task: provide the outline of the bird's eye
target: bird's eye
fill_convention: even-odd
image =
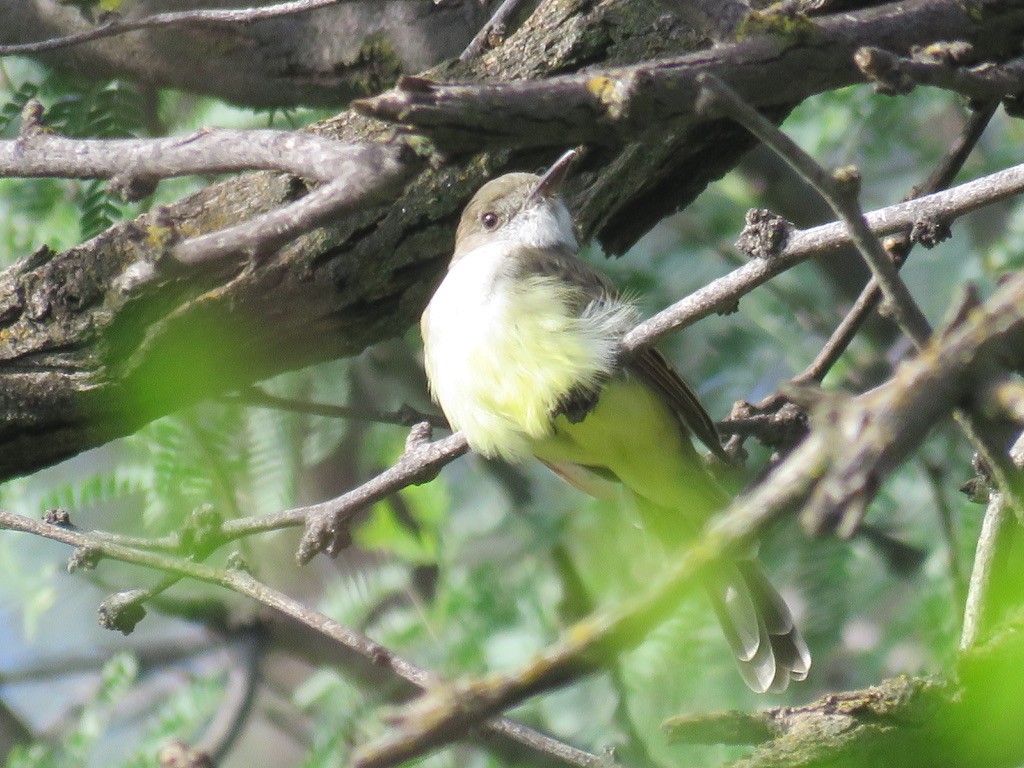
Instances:
[[[498,215],[490,210],[481,215],[480,220],[486,230],[490,230],[494,229],[498,225],[499,219]]]

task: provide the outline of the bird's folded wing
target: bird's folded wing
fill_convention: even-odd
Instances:
[[[659,351],[648,347],[631,360],[628,369],[653,386],[664,396],[684,426],[718,457],[727,460],[714,423],[692,388]]]

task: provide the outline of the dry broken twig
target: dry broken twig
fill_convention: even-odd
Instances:
[[[985,101],[1016,97],[1024,93],[1024,59],[1016,58],[1000,64],[975,62],[973,49],[967,44],[943,43],[928,46],[907,56],[900,56],[876,47],[865,47],[855,52],[854,61],[874,85],[877,91],[889,94],[906,94],[919,85],[934,86],[959,93],[974,99]]]
[[[216,264],[241,255],[256,259],[272,254],[289,242],[342,214],[385,202],[392,197],[421,166],[413,152],[396,148],[377,165],[353,165],[347,174],[316,188],[296,201],[247,221],[191,238],[171,247],[170,256],[182,265]]]

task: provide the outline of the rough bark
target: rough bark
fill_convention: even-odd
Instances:
[[[123,224],[62,254],[40,249],[0,275],[0,478],[25,473],[132,431],[152,419],[196,401],[285,370],[356,352],[377,341],[403,332],[417,316],[449,256],[455,220],[467,198],[484,179],[508,170],[541,167],[565,147],[540,144],[525,136],[521,146],[468,156],[454,156],[418,175],[395,203],[339,218],[334,225],[303,236],[258,267],[225,272],[157,270],[162,279],[134,283],[121,278],[136,262],[156,262],[169,244],[261,213],[304,193],[305,186],[283,175],[255,174],[222,182],[164,209]],[[690,117],[632,139],[625,138],[593,149],[569,188],[584,233],[620,252],[661,217],[679,208],[734,164],[750,146],[750,140],[730,123]],[[595,65],[620,66],[696,49],[702,39],[651,3],[550,0],[503,46],[468,64],[452,64],[427,74],[434,79],[463,81],[533,79]],[[976,3],[969,13],[952,0],[916,0],[846,17],[853,45],[862,18],[878,29],[877,13],[888,12],[891,25],[904,31],[902,45],[957,36],[973,40],[993,58],[1024,29],[1024,11],[1002,2]],[[793,72],[773,75],[791,80],[777,104],[761,97],[762,106],[783,113],[794,100],[852,81],[851,66],[845,51],[832,46],[834,60],[820,53],[814,78],[804,78],[804,60],[795,55]],[[387,140],[395,128],[346,112],[314,128],[319,133],[348,140]],[[758,38],[714,49],[707,57],[772,56],[814,43],[812,38],[773,34],[771,41]],[[773,84],[759,79],[753,66],[743,89],[770,92]]]

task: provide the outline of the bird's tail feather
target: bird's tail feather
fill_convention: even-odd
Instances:
[[[811,662],[809,650],[794,622],[787,605],[769,581],[760,563],[755,560],[740,560],[720,567],[706,579],[706,586],[713,606],[735,658],[741,675],[748,687],[759,693],[784,691],[791,680],[798,681],[805,679],[809,671]]]
[[[810,653],[785,602],[772,585],[758,559],[742,558],[725,560],[712,567],[703,581],[744,681],[755,692],[781,692],[793,681],[805,680],[811,665]],[[636,495],[637,508],[645,528],[671,552],[697,535],[699,522],[721,507],[726,496],[712,481],[693,486],[686,514],[651,503]]]

